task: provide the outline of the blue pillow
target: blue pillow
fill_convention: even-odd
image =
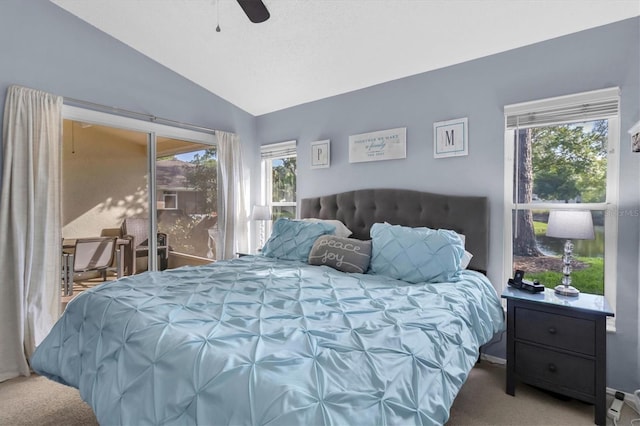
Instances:
[[[425,282],[446,282],[457,281],[461,263],[461,259],[464,254],[464,247],[458,234],[449,230],[435,230],[427,228],[413,228],[383,223],[376,223],[371,227],[372,247],[372,256],[370,268],[370,273],[382,275],[412,283]]]
[[[323,235],[331,234],[335,234],[335,226],[322,222],[317,222],[295,221],[284,218],[280,218],[274,223],[272,233],[262,250],[264,256],[281,259],[307,261],[312,247],[317,238]]]

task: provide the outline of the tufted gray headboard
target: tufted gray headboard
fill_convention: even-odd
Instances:
[[[486,197],[474,196],[453,196],[399,189],[364,189],[323,196],[302,199],[300,218],[339,219],[353,232],[352,237],[365,240],[370,238],[369,232],[372,225],[377,222],[382,222],[413,227],[423,226],[436,229],[451,229],[466,236],[466,249],[474,255],[468,267],[486,273],[488,262],[489,220],[488,201]]]

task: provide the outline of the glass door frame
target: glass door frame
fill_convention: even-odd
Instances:
[[[85,123],[111,127],[140,132],[147,134],[148,189],[149,235],[156,235],[157,231],[156,158],[156,137],[159,136],[214,146],[218,145],[214,132],[197,131],[133,118],[125,116],[63,104],[62,113],[63,119],[83,122]],[[157,256],[148,256],[148,271],[158,271]],[[149,253],[157,253],[157,240],[149,237]]]

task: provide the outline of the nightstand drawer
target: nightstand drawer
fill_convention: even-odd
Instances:
[[[581,353],[591,356],[595,355],[595,322],[587,319],[583,319],[525,308],[518,306],[515,310],[515,338],[554,347]]]
[[[595,361],[576,356],[565,354],[518,342],[515,346],[515,350],[518,361],[516,368],[516,374],[530,383],[546,387],[556,392],[576,391],[586,395],[595,395]]]

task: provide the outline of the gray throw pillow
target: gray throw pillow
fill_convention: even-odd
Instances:
[[[365,273],[368,268],[371,256],[371,241],[366,241],[329,235],[323,235],[316,239],[309,254],[308,263],[312,265],[326,265],[343,272]]]

